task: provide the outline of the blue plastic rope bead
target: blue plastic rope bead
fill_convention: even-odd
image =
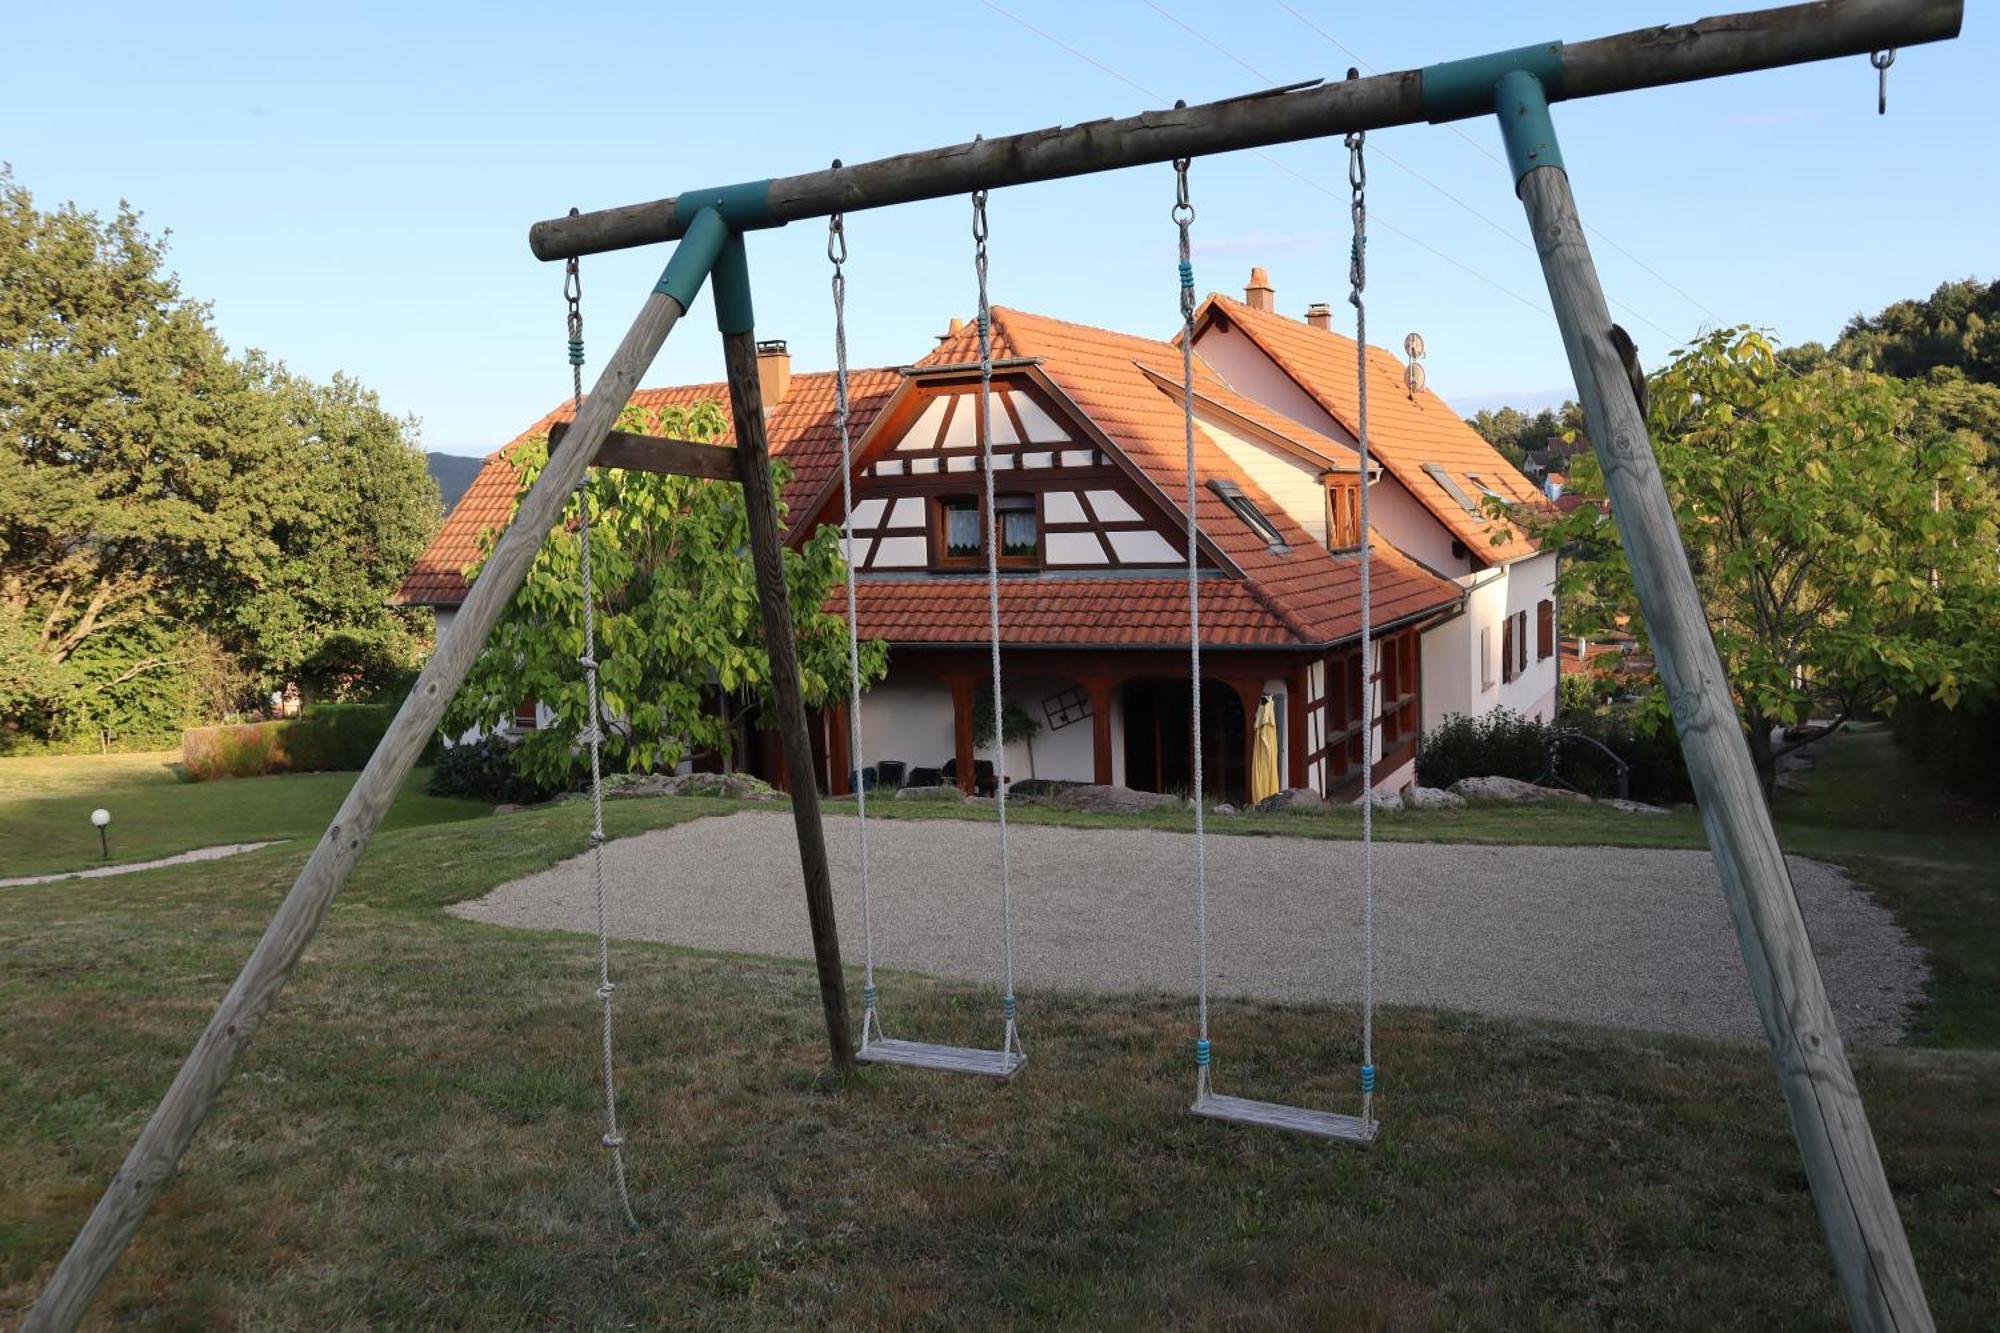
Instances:
[[[1207,1067],[1211,1061],[1211,1045],[1208,1039],[1199,1039],[1196,1044],[1196,1062],[1199,1067]]]
[[[871,985],[863,987],[863,996],[864,1008],[871,1009],[876,1008],[876,988]]]
[[[1372,1064],[1362,1066],[1361,1073],[1361,1081],[1362,1091],[1366,1093],[1374,1093],[1376,1083],[1376,1068]]]
[[[1016,1016],[1016,999],[1012,996],[1003,997],[1003,1016],[1008,1021],[1013,1021]]]
[[[579,338],[569,340],[568,344],[569,360],[572,365],[584,365],[584,347],[583,340]]]
[[[1191,262],[1183,261],[1178,265],[1183,288],[1192,288],[1194,284],[1193,270]]]

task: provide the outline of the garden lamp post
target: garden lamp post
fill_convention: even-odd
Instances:
[[[97,808],[91,812],[90,820],[99,833],[104,860],[108,861],[109,857],[107,828],[111,818],[108,810],[104,808]]]

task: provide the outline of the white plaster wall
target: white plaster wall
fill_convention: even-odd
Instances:
[[[865,763],[893,760],[903,761],[909,768],[940,767],[954,756],[954,719],[950,692],[943,684],[931,678],[897,674],[892,667],[888,676],[864,694],[861,712]]]
[[[1477,633],[1471,607],[1468,611],[1423,634],[1420,645],[1422,689],[1421,726],[1427,734],[1451,714],[1470,714],[1481,708]]]
[[[435,635],[436,641],[440,646],[444,642],[447,632],[455,620],[458,608],[454,607],[437,607],[435,611]]]
[[[1370,524],[1376,533],[1400,550],[1446,578],[1456,578],[1474,568],[1469,556],[1455,556],[1452,551],[1453,536],[1437,518],[1385,468],[1370,492]]]
[[[1307,531],[1318,544],[1324,546],[1327,538],[1325,487],[1319,479],[1323,468],[1305,463],[1208,418],[1200,420],[1202,431],[1234,462],[1260,486],[1286,514]]]
[[[1304,426],[1351,446],[1355,437],[1319,405],[1317,401],[1270,360],[1257,345],[1232,324],[1225,329],[1207,328],[1196,340],[1197,354],[1238,391]]]
[[[1547,721],[1554,718],[1559,653],[1537,661],[1536,608],[1540,601],[1554,598],[1553,586],[1556,570],[1556,553],[1543,552],[1507,566],[1505,584],[1505,613],[1526,612],[1527,666],[1513,680],[1499,687],[1499,704],[1527,716]]]
[[[866,762],[901,760],[911,767],[941,767],[955,752],[953,707],[949,688],[932,677],[894,671],[893,662],[889,676],[864,695],[862,711]],[[1059,730],[1049,730],[1042,704],[1043,698],[1072,686],[1070,680],[1021,676],[1007,678],[1002,684],[1008,701],[1022,708],[1044,725],[1033,741],[1032,773],[1027,742],[1009,742],[1004,765],[998,765],[1012,782],[1035,778],[1094,782],[1093,724],[1089,718]],[[1112,719],[1113,782],[1123,782],[1123,715],[1114,696]],[[992,759],[991,746],[976,736],[974,751],[976,759]]]
[[[1006,745],[1006,764],[999,766],[1010,782],[1034,778],[1086,782],[1094,781],[1093,721],[1087,718],[1056,731],[1049,728],[1042,701],[1050,695],[1072,688],[1074,683],[1060,678],[1006,678],[1002,684],[1008,701],[1024,710],[1043,725],[1032,741],[1033,762],[1031,767],[1028,743],[1016,741]],[[975,737],[976,757],[991,759],[992,750],[983,737]],[[1122,748],[1122,736],[1114,726],[1113,752],[1116,757]]]

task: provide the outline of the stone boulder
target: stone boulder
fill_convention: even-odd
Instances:
[[[1400,794],[1383,792],[1379,790],[1371,790],[1365,798],[1359,798],[1353,803],[1358,806],[1364,799],[1378,811],[1399,811],[1404,808]]]
[[[1627,813],[1654,815],[1665,815],[1672,812],[1659,806],[1633,800],[1618,798],[1600,798],[1595,804]]]
[[[1253,808],[1257,813],[1304,812],[1318,812],[1327,809],[1327,802],[1320,794],[1307,788],[1286,788],[1257,803]]]
[[[894,799],[900,801],[951,804],[966,804],[967,796],[956,785],[935,785],[937,786],[903,787],[894,792]]]
[[[1469,801],[1508,802],[1512,803],[1556,801],[1566,801],[1579,804],[1591,803],[1589,797],[1569,790],[1542,786],[1521,780],[1499,776],[1482,776],[1461,779],[1449,788],[1450,792]]]
[[[1415,810],[1463,808],[1466,804],[1465,798],[1451,791],[1435,787],[1413,786],[1403,791],[1402,800],[1403,808]]]
[[[606,796],[618,799],[657,796],[701,796],[751,800],[776,800],[782,795],[777,789],[757,778],[743,774],[690,773],[678,775],[642,775],[615,782],[607,778]]]
[[[1180,804],[1182,798],[1169,794],[1137,791],[1123,786],[1095,784],[1069,787],[1056,794],[1052,803],[1059,808],[1082,811],[1116,813],[1140,813]]]
[[[1237,807],[1228,803],[1218,803],[1212,809],[1211,813],[1220,816],[1232,816],[1238,813]]]

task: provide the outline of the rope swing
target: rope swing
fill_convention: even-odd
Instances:
[[[1189,200],[1188,159],[1175,160],[1176,198],[1171,213],[1178,232],[1183,389],[1182,395],[1186,480],[1186,573],[1189,614],[1195,865],[1194,869],[1198,1014],[1194,1114],[1233,1123],[1286,1129],[1364,1146],[1373,1142],[1378,1129],[1371,1110],[1376,1075],[1373,1060],[1373,859],[1372,786],[1374,765],[1373,684],[1369,684],[1364,714],[1363,825],[1363,1047],[1361,1115],[1351,1116],[1214,1093],[1212,1085],[1213,1052],[1209,1032],[1209,947],[1202,712],[1195,397],[1193,374],[1196,300],[1191,254],[1191,226],[1196,214]],[[1368,524],[1368,428],[1365,315],[1361,294],[1365,283],[1365,170],[1360,133],[1347,136],[1354,234],[1350,266],[1350,301],[1357,310],[1357,360],[1359,379],[1358,450],[1361,481],[1360,628],[1365,678],[1373,679],[1367,667],[1372,650],[1371,587],[1372,536]]]
[[[994,722],[991,740],[996,766],[996,805],[999,828],[999,888],[1002,943],[1002,1036],[997,1050],[888,1039],[881,1023],[874,960],[874,934],[865,781],[855,782],[864,950],[863,1019],[857,1059],[1011,1079],[1027,1063],[1018,1032],[1003,727],[998,564],[999,531],[989,422],[992,378],[991,319],[988,295],[986,191],[973,195],[974,268],[977,279],[980,387],[978,416],[984,488],[990,664]],[[841,454],[844,564],[847,611],[851,755],[857,777],[864,769],[856,573],[853,560],[854,505],[849,373],[845,328],[846,262],[848,255],[843,215],[836,213],[829,220],[828,258],[833,267],[832,290],[835,319],[835,419]]]
[[[587,469],[577,484],[579,558],[583,617],[583,651],[579,658],[586,685],[586,722],[580,736],[589,754],[592,821],[589,839],[595,898],[598,953],[598,984],[595,993],[601,1008],[602,1077],[606,1128],[601,1142],[609,1151],[614,1184],[627,1226],[637,1231],[638,1223],[632,1207],[622,1155],[623,1139],[619,1129],[614,1070],[613,1025],[613,995],[616,987],[611,979],[607,895],[604,856],[601,699],[596,656],[595,599],[592,554],[589,473]],[[568,357],[572,370],[574,414],[580,414],[583,406],[582,370],[584,359],[579,261],[571,257],[565,266],[565,296],[567,304]]]

